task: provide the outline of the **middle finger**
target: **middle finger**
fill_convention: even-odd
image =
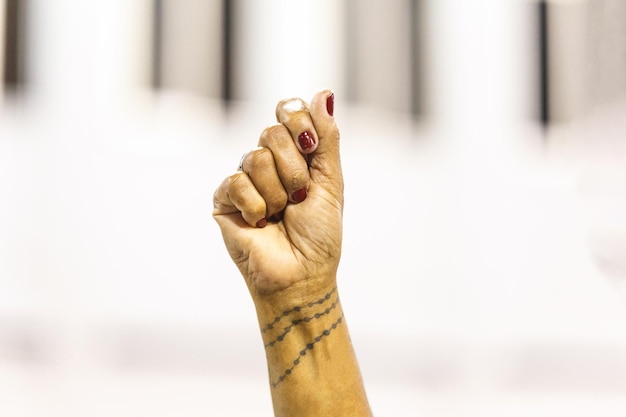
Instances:
[[[307,162],[296,146],[287,128],[281,124],[267,127],[263,132],[259,141],[259,146],[269,148],[273,155],[277,172],[283,186],[289,196],[289,200],[294,203],[301,203],[306,197],[309,184],[309,175]]]

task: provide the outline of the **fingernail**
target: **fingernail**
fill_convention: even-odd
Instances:
[[[296,191],[292,194],[291,198],[292,202],[296,203],[300,203],[306,199],[307,195],[307,190],[304,188],[301,189]]]
[[[308,131],[303,131],[298,137],[298,142],[302,151],[306,151],[312,148],[315,144],[315,140],[312,134]]]
[[[334,116],[334,93],[331,93],[327,98],[326,102],[327,110],[328,113],[331,117]]]
[[[267,220],[265,217],[263,218],[257,222],[256,226],[259,228],[264,228],[267,224]]]

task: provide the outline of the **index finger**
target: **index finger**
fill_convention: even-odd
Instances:
[[[309,107],[304,101],[297,99],[289,99],[279,102],[276,111],[278,121],[284,125],[290,133],[298,148],[307,158],[310,179],[312,183],[323,185],[323,189],[330,192],[339,202],[343,202],[343,179],[340,159],[339,138],[339,131],[334,120],[334,93],[330,90],[323,90],[314,95]],[[308,146],[301,144],[306,141],[309,137],[312,142]],[[302,152],[303,147],[307,149]]]

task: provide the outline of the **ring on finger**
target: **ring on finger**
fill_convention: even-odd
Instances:
[[[241,156],[238,166],[237,171],[243,171],[243,164],[244,160],[248,153],[248,151]]]

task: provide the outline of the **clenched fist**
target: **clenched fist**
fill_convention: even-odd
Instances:
[[[299,99],[288,99],[277,103],[276,114],[278,123],[265,129],[260,136],[258,147],[245,154],[241,160],[239,170],[226,178],[215,192],[213,216],[220,226],[227,249],[244,277],[254,300],[281,293],[300,294],[318,288],[333,288],[341,252],[343,196],[343,181],[339,150],[339,133],[334,118],[334,94],[327,89],[316,94],[309,104]]]

